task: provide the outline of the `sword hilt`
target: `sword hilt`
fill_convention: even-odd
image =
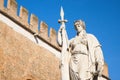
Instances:
[[[64,23],[68,22],[68,20],[58,20],[58,23]]]

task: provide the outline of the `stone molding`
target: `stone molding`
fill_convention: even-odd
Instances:
[[[51,32],[55,32],[57,32],[52,28],[52,31],[50,28],[50,33],[48,33],[48,27],[47,23],[43,22],[43,21],[39,21],[38,17],[36,16],[32,13],[30,17],[30,20],[28,20],[29,18],[29,11],[25,8],[22,6],[20,7],[19,16],[17,15],[18,9],[18,5],[16,1],[17,0],[8,0],[7,5],[7,7],[4,7],[4,0],[0,0],[0,13],[1,13],[10,19],[14,22],[21,26],[23,26],[21,27],[28,31],[34,35],[35,34],[37,34],[37,37],[40,38],[51,46],[52,46],[58,50],[60,51],[60,48],[58,44],[57,45],[57,40],[55,39],[57,36],[57,34],[55,33],[55,34]],[[48,34],[50,34],[50,37],[48,37]],[[40,26],[40,31],[38,28]],[[30,21],[30,23],[27,22]],[[40,24],[38,23],[40,22]]]

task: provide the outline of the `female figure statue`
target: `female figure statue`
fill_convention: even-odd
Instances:
[[[103,79],[100,79],[100,78],[102,74],[104,62],[104,60],[102,52],[101,47],[98,41],[94,35],[86,33],[86,29],[85,24],[82,20],[77,20],[74,24],[75,28],[77,32],[77,35],[75,37],[68,41],[68,46],[66,50],[67,51],[63,53],[67,53],[69,56],[70,57],[66,56],[67,63],[65,64],[69,65],[69,74],[68,72],[70,80],[93,80],[94,75],[98,74],[97,75],[100,77],[97,79],[101,80]],[[66,38],[61,36],[66,35],[68,35],[63,33],[62,34],[63,28],[62,26],[61,26],[58,32],[58,42],[62,47],[62,43],[63,43],[65,39],[63,38]],[[97,68],[96,66],[97,63]]]

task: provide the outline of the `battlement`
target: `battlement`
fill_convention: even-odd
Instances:
[[[57,43],[57,35],[56,31],[52,28],[50,28],[50,33],[48,33],[48,25],[44,21],[39,21],[38,17],[36,15],[32,14],[31,14],[29,19],[29,11],[25,8],[22,6],[20,7],[20,11],[18,11],[18,5],[16,1],[17,0],[7,0],[7,5],[6,7],[4,6],[5,2],[5,0],[0,0],[0,45],[1,43],[0,48],[0,76],[1,74],[0,79],[5,80],[46,80],[47,77],[50,80],[60,80],[61,78],[60,67],[59,69],[61,62],[60,64],[61,58],[61,52],[60,54],[61,49]],[[105,63],[102,77],[106,79],[104,80],[110,80],[109,78],[108,71],[108,67]],[[37,45],[31,42],[34,42],[38,44],[39,45]],[[56,55],[56,56],[50,54],[52,53]],[[19,12],[19,15],[17,15],[17,12]],[[39,26],[40,28],[40,29],[38,28]]]
[[[4,0],[0,0],[0,13],[1,13],[5,16],[12,20],[14,22],[21,26],[21,27],[29,32],[34,35],[35,35],[42,40],[51,46],[60,51],[60,49],[57,43],[57,39],[56,41],[57,36],[56,31],[52,28],[50,29],[50,33],[48,33],[48,26],[45,22],[41,21],[39,25],[39,21],[38,17],[33,14],[31,14],[30,19],[31,20],[27,20],[29,19],[29,11],[25,8],[22,6],[20,7],[20,11],[18,11],[18,5],[16,1],[17,0],[8,0],[7,3],[7,7],[4,7],[4,2],[5,2]],[[19,15],[17,15],[17,12],[19,12]],[[38,28],[40,25],[40,31]],[[47,35],[50,34],[50,36]],[[27,22],[30,21],[29,23]]]

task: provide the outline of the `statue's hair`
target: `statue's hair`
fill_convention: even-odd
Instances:
[[[84,28],[82,29],[86,29],[85,22],[81,20],[76,20],[74,23],[75,28],[76,27],[76,23],[80,23],[78,24],[80,25]]]

